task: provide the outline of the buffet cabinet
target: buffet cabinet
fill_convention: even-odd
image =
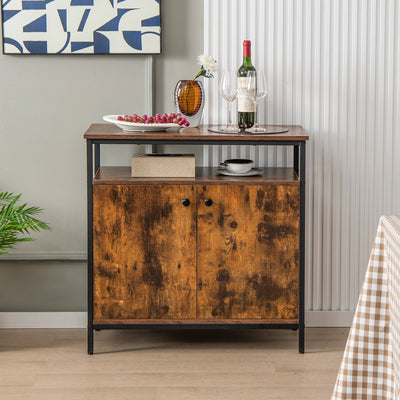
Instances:
[[[287,134],[273,135],[235,135],[229,136],[209,133],[205,127],[186,129],[177,132],[125,134],[110,125],[94,124],[85,134],[88,146],[88,353],[94,354],[94,330],[130,328],[290,328],[299,330],[299,351],[304,353],[304,198],[305,142],[308,138],[300,127],[292,127]],[[251,177],[218,176],[214,168],[202,167],[196,169],[196,178],[130,178],[130,167],[100,166],[100,143],[192,143],[206,144],[243,143],[260,144],[293,145],[293,166],[284,168],[264,168],[263,175]]]

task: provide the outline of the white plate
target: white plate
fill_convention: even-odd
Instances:
[[[254,176],[259,175],[263,173],[263,169],[259,168],[253,168],[249,171],[245,173],[235,173],[231,172],[224,168],[218,168],[217,170],[218,174],[230,176],[245,176],[243,177],[250,176]]]
[[[103,116],[103,120],[110,123],[113,123],[124,131],[129,132],[145,132],[158,131],[156,132],[164,131],[169,128],[178,128],[182,127],[178,124],[173,123],[157,124],[150,124],[136,123],[118,120],[118,115],[106,115],[108,116]]]

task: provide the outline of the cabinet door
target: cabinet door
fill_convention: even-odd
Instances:
[[[299,240],[299,186],[213,186],[199,187],[198,220],[198,301],[197,312],[198,318],[236,318],[240,319],[267,318],[290,319],[298,318]],[[207,206],[204,201],[211,198],[212,204]]]
[[[149,185],[145,186],[127,185],[100,185],[94,187],[93,199],[94,231],[94,320],[121,319],[145,319],[196,318],[196,188],[189,185],[165,186]],[[182,199],[189,199],[190,205],[183,206]]]

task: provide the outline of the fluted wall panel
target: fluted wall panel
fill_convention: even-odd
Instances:
[[[400,214],[400,41],[399,36],[400,8],[398,0],[204,0],[204,51],[217,59],[224,68],[237,69],[241,63],[242,40],[251,39],[253,47],[253,60],[257,69],[265,71],[269,89],[268,97],[260,106],[260,121],[269,124],[302,124],[310,136],[307,152],[306,219],[306,309],[316,311],[350,311],[355,309],[380,214]],[[259,165],[285,165],[291,161],[291,149],[260,148],[245,146],[211,146],[204,149],[203,161],[205,165],[214,165],[228,157],[253,157]],[[206,81],[207,103],[204,120],[209,123],[226,123],[226,105],[218,94],[218,79]]]

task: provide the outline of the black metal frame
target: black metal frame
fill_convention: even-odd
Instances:
[[[88,313],[87,329],[88,339],[88,354],[94,354],[94,331],[106,329],[291,329],[298,330],[298,347],[299,353],[304,353],[305,307],[305,176],[306,154],[306,141],[236,140],[159,140],[149,140],[133,138],[120,140],[110,139],[87,139],[87,196],[88,240]],[[260,324],[256,323],[234,324],[169,324],[93,324],[93,178],[101,164],[100,144],[166,144],[227,145],[266,145],[293,146],[293,167],[300,180],[300,199],[299,266],[299,324]],[[94,159],[93,156],[93,144],[94,146]]]

